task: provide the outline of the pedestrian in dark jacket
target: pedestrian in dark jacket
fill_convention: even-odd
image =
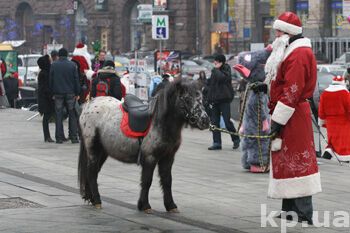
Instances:
[[[211,121],[216,127],[220,127],[220,117],[222,116],[227,130],[233,132],[237,132],[231,120],[230,104],[234,97],[234,93],[231,82],[231,69],[229,65],[225,64],[226,60],[225,56],[220,54],[215,57],[214,64],[215,67],[212,70],[211,76],[208,82],[208,91],[207,95],[208,101],[211,107]],[[221,133],[218,131],[213,131],[213,145],[208,148],[210,150],[221,150]],[[239,136],[235,135],[230,135],[233,142],[233,149],[238,149],[240,141]]]
[[[15,106],[15,101],[17,100],[19,92],[19,83],[18,79],[14,76],[15,72],[16,71],[11,71],[10,75],[9,77],[4,79],[3,81],[6,95],[11,108],[14,108]]]
[[[76,65],[72,62],[67,59],[68,52],[65,48],[61,48],[58,53],[59,53],[59,59],[52,63],[50,70],[50,89],[52,90],[54,98],[56,115],[56,131],[55,135],[56,139],[56,143],[63,143],[64,137],[63,122],[63,109],[65,105],[68,109],[69,119],[69,137],[72,143],[78,143],[77,118],[75,111],[75,102],[79,99],[80,91],[80,87],[78,73]]]
[[[43,127],[44,139],[45,142],[54,142],[51,137],[50,135],[49,126],[49,121],[51,117],[54,113],[54,105],[53,96],[49,87],[49,76],[50,68],[51,64],[49,55],[45,55],[45,56],[40,57],[37,62],[38,66],[39,66],[40,70],[38,77],[38,110],[41,115],[43,115],[43,119],[42,123]]]
[[[97,75],[97,76],[93,81],[91,89],[91,97],[106,96],[110,96],[120,100],[122,99],[122,90],[120,78],[117,74],[115,70],[115,65],[113,61],[108,60],[104,62],[103,68],[98,70]],[[106,89],[106,93],[104,93],[100,94],[101,90],[98,89],[98,85],[102,82],[105,84],[107,84]]]

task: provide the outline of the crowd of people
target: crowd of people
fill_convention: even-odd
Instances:
[[[312,199],[313,195],[321,192],[321,180],[316,157],[310,107],[308,100],[312,98],[317,79],[316,60],[312,50],[310,40],[302,36],[302,23],[296,14],[287,11],[279,16],[273,25],[276,37],[271,46],[264,50],[264,60],[252,62],[253,54],[246,54],[242,55],[240,64],[236,68],[247,81],[247,88],[252,88],[253,93],[267,97],[262,103],[270,115],[263,122],[253,121],[262,131],[267,132],[271,141],[271,149],[265,157],[269,157],[270,161],[264,164],[270,168],[263,171],[270,171],[270,179],[268,191],[268,197],[282,199],[282,212],[296,212],[300,221],[305,221],[312,225],[313,204]],[[105,61],[105,52],[101,51],[96,62],[91,62],[86,45],[79,43],[74,50],[72,59],[68,60],[68,51],[64,48],[39,58],[38,63],[40,70],[38,81],[38,97],[39,111],[43,116],[44,142],[54,142],[49,131],[49,120],[55,115],[56,124],[55,141],[60,144],[69,139],[73,143],[78,143],[78,112],[79,106],[90,99],[100,96],[111,96],[120,100],[125,96],[125,87],[116,72],[114,61]],[[350,96],[343,77],[335,77],[330,87],[322,94],[319,107],[320,124],[327,128],[328,144],[324,158],[335,156],[343,161],[350,161],[350,146],[348,134],[350,127]],[[214,67],[211,72],[211,76],[207,78],[204,72],[200,73],[199,79],[204,84],[203,91],[203,103],[213,125],[220,129],[222,120],[226,129],[231,132],[232,148],[237,149],[240,145],[240,137],[231,119],[230,105],[234,97],[234,92],[231,82],[231,68],[226,62],[225,55],[218,54],[214,60]],[[10,105],[18,95],[18,79],[13,71],[8,79],[2,80]],[[222,141],[220,131],[214,130],[212,134],[213,143],[207,150],[222,150]],[[163,74],[158,84],[153,86],[152,97],[156,96],[158,91],[170,83],[171,75]],[[68,115],[69,121],[69,128],[68,139],[65,136],[62,122],[65,116],[65,111]],[[246,160],[243,167],[258,166],[258,162],[247,164]],[[257,117],[256,109],[252,108],[252,117]],[[253,69],[253,65],[260,68],[257,74]],[[250,82],[260,82],[252,87]],[[251,124],[243,127],[257,127]],[[260,64],[266,62],[265,68]],[[4,88],[0,85],[0,92]],[[288,219],[292,216],[283,216]]]
[[[58,51],[52,51],[50,55],[45,55],[39,58],[37,62],[40,69],[38,77],[38,111],[43,117],[43,130],[45,142],[55,142],[59,144],[69,140],[73,143],[79,143],[78,130],[78,121],[80,106],[91,98],[102,96],[111,96],[121,100],[125,93],[125,88],[115,70],[114,62],[105,59],[103,50],[99,53],[101,57],[94,62],[90,60],[86,45],[79,43],[73,52],[73,57],[69,61],[67,49],[62,48]],[[53,116],[55,119],[55,140],[52,139],[49,128],[49,123]],[[67,115],[69,124],[68,131],[68,138],[65,137],[63,121]]]

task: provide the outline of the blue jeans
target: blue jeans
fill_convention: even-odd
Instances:
[[[227,130],[231,131],[232,132],[236,132],[236,130],[233,124],[230,119],[231,118],[230,111],[230,105],[229,101],[224,103],[216,103],[212,105],[211,113],[211,117],[212,125],[213,123],[216,127],[220,127],[220,118],[222,115]],[[221,135],[220,131],[213,131],[213,139],[214,145],[218,145],[218,146],[222,144],[221,139]],[[239,136],[233,135],[231,135],[232,142],[239,140]]]
[[[55,95],[54,94],[55,101],[54,99],[55,104],[56,118],[56,128],[55,135],[56,141],[61,141],[64,139],[63,118],[63,111],[64,107],[66,107],[68,112],[69,118],[69,138],[72,139],[76,139],[78,138],[78,134],[77,125],[78,122],[74,107],[75,107],[75,95],[73,94],[59,94]]]

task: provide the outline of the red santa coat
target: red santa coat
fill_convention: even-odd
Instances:
[[[81,74],[85,74],[85,70],[89,70],[90,68],[87,62],[85,57],[83,56],[79,56],[75,55],[77,56],[72,56],[71,60],[76,62],[79,63],[79,68],[80,68],[79,70]]]
[[[350,161],[350,95],[348,91],[345,86],[341,85],[330,85],[320,97],[319,112],[319,117],[321,120],[321,125],[325,124],[327,129],[328,143],[327,147],[332,149],[333,151],[337,153],[339,160],[344,161]]]
[[[316,82],[316,61],[311,48],[311,41],[305,37],[294,41],[286,48],[284,58],[278,69],[276,79],[271,82],[270,101],[269,106],[272,113],[272,120],[284,126],[280,134],[281,145],[279,149],[271,152],[271,163],[270,178],[268,196],[272,198],[281,198],[285,199],[309,196],[317,193],[321,191],[320,175],[318,169],[314,145],[313,133],[310,108],[309,104],[306,100],[312,96]]]
[[[80,101],[84,103],[87,99],[89,95],[91,88],[91,84],[90,79],[87,78],[86,74],[86,70],[89,70],[90,68],[88,63],[85,57],[84,56],[80,56],[77,55],[73,56],[72,56],[71,60],[78,63],[79,65],[79,73],[83,75],[80,78],[85,80],[80,80],[80,83],[86,83],[88,87],[86,88],[88,89],[84,90],[81,96],[81,100]]]

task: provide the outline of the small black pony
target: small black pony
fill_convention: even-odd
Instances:
[[[195,82],[190,82],[183,80],[179,80],[171,83],[157,93],[150,103],[152,111],[152,119],[148,134],[144,137],[141,147],[137,138],[130,138],[125,136],[119,129],[122,117],[122,112],[120,108],[121,102],[111,97],[98,97],[86,104],[80,117],[81,138],[78,173],[80,186],[80,191],[82,198],[90,202],[97,208],[101,208],[101,201],[97,183],[98,174],[107,157],[109,156],[126,163],[136,163],[138,159],[138,152],[141,148],[142,156],[141,192],[138,203],[138,209],[147,212],[151,212],[148,196],[152,180],[154,169],[158,165],[160,180],[164,196],[164,204],[167,211],[172,212],[177,212],[177,208],[172,196],[172,176],[171,171],[175,155],[181,143],[181,132],[185,123],[200,129],[205,129],[209,127],[209,119],[204,109],[202,102],[201,85]]]

